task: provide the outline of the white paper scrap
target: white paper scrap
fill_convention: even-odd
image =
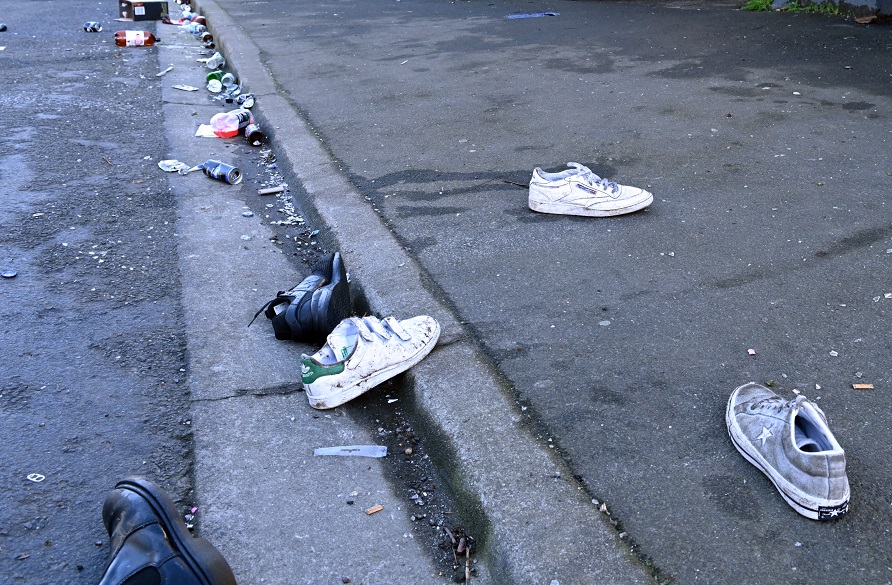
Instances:
[[[197,137],[212,138],[217,136],[214,134],[213,127],[209,124],[201,124],[198,128],[195,135]]]

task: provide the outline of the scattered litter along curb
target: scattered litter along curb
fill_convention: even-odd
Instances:
[[[342,446],[318,448],[314,449],[314,456],[354,456],[379,458],[387,456],[387,447],[375,445],[356,445],[352,446]]]
[[[285,187],[281,186],[266,188],[258,190],[258,195],[264,196],[267,195],[272,195],[281,193],[285,191]]]
[[[864,384],[854,383],[853,385],[852,383],[852,388],[856,390],[873,390],[875,385],[871,384]]]
[[[534,18],[550,16],[558,16],[561,14],[557,12],[540,12],[536,13],[516,14],[505,15],[507,19],[513,19]]]

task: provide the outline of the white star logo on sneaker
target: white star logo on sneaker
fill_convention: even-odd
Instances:
[[[762,441],[762,445],[764,446],[766,441],[769,437],[773,436],[771,432],[767,427],[763,426],[763,428],[762,432],[758,437],[757,435],[756,439],[760,439]]]

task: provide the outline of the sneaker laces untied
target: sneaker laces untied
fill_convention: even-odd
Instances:
[[[620,189],[618,184],[605,178],[601,177],[582,164],[574,162],[568,162],[567,166],[575,168],[584,180],[593,187],[599,188],[605,191],[609,191],[611,195],[614,199],[618,198],[620,193]]]

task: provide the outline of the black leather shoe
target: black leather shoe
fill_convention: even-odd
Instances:
[[[172,500],[159,486],[142,477],[128,477],[118,483],[106,499],[102,513],[104,523],[111,539],[110,562],[99,585],[236,585],[236,580],[226,560],[208,540],[193,537],[180,517]]]
[[[350,316],[352,307],[346,270],[340,253],[336,252],[317,262],[312,271],[301,283],[287,291],[279,291],[276,298],[265,305],[255,314],[255,319],[262,312],[271,320],[276,338],[280,340],[290,340],[307,342],[324,340],[342,320]]]

